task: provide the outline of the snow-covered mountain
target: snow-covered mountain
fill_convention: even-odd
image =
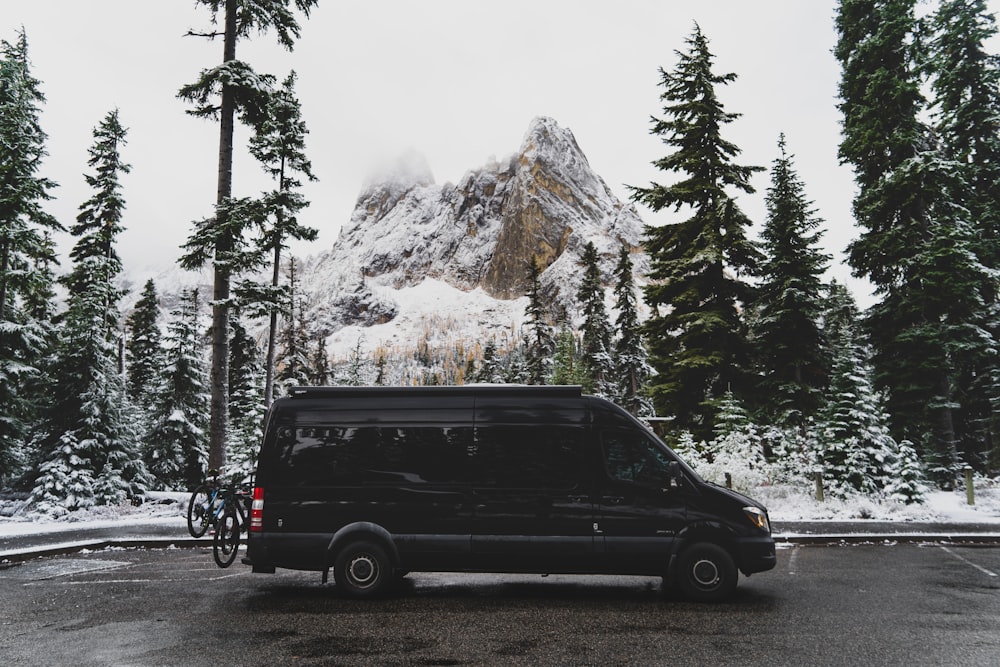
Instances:
[[[634,207],[618,199],[592,169],[570,130],[547,117],[534,118],[516,155],[469,171],[458,184],[437,185],[423,157],[408,154],[390,172],[369,180],[360,195],[350,220],[331,249],[303,262],[302,287],[311,305],[309,318],[319,333],[332,337],[332,348],[370,348],[430,327],[431,320],[452,330],[460,328],[477,341],[516,330],[523,318],[529,266],[533,257],[544,270],[541,277],[543,291],[557,303],[576,304],[582,247],[591,240],[601,255],[602,269],[609,284],[620,247],[624,244],[632,251],[638,283],[648,264],[641,247],[642,222]]]

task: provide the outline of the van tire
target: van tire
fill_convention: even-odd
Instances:
[[[350,543],[339,552],[334,565],[335,584],[347,595],[356,598],[374,598],[385,592],[393,580],[393,569],[392,564],[385,550],[379,545],[371,541],[363,540]]]
[[[702,542],[693,544],[681,552],[677,563],[676,582],[681,592],[687,599],[698,602],[717,602],[728,598],[736,590],[738,574],[734,561],[728,552],[720,546],[712,543]]]

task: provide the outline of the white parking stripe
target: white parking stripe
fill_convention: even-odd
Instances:
[[[795,547],[790,555],[788,563],[788,573],[791,575],[796,575],[796,570],[797,559],[799,552],[799,548]]]
[[[939,545],[941,549],[955,558],[963,562],[981,572],[989,576],[994,577],[1000,576],[1000,575],[972,562],[943,545]]]

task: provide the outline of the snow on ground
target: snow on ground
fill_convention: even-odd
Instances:
[[[43,534],[91,528],[107,528],[126,525],[149,525],[153,524],[174,525],[186,533],[186,511],[190,494],[183,492],[148,492],[147,501],[140,505],[97,506],[72,512],[57,520],[19,508],[10,516],[0,516],[0,537]]]
[[[436,279],[428,278],[417,285],[396,290],[387,286],[372,287],[383,297],[399,304],[399,314],[389,323],[370,326],[348,326],[332,334],[327,341],[327,349],[334,358],[347,359],[357,347],[362,354],[371,355],[378,347],[413,349],[419,341],[429,337],[432,344],[441,345],[448,342],[439,338],[443,335],[450,336],[453,341],[479,342],[485,344],[484,336],[494,336],[499,343],[506,339],[516,338],[524,318],[527,297],[505,301],[492,298],[481,287],[468,291],[458,289]]]
[[[770,517],[773,522],[818,521],[871,521],[949,523],[987,523],[1000,525],[1000,487],[995,483],[976,490],[975,505],[968,505],[965,490],[947,491],[930,491],[923,505],[907,505],[862,497],[846,500],[830,498],[818,503],[808,492],[787,487],[762,487],[750,494],[768,507]]]
[[[1000,524],[1000,483],[995,482],[977,487],[974,507],[967,504],[964,490],[951,492],[931,491],[924,505],[908,506],[892,503],[881,503],[862,498],[847,501],[830,499],[820,503],[801,491],[777,487],[763,487],[750,494],[767,505],[773,522],[820,521],[857,522],[859,532],[863,531],[864,521],[890,521],[899,522]],[[185,493],[154,493],[140,506],[95,507],[74,512],[57,521],[21,510],[11,516],[0,516],[0,537],[53,533],[84,528],[101,528],[125,525],[146,525],[153,524],[176,525],[179,534],[185,534],[185,515],[189,496]]]

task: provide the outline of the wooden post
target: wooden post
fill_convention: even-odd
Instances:
[[[966,465],[964,468],[967,502],[969,506],[975,505],[975,496],[973,478],[973,470],[970,465]]]

